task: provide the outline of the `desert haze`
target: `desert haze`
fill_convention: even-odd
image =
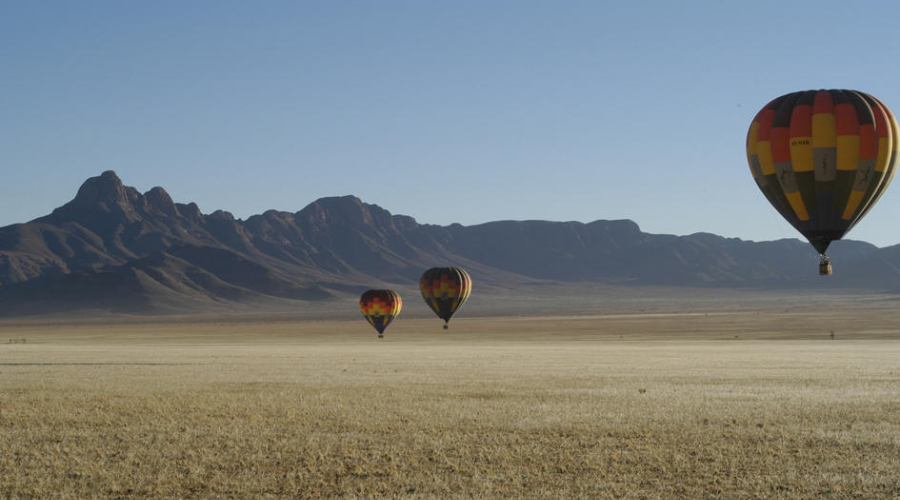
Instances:
[[[422,271],[436,265],[457,265],[469,271],[480,295],[492,291],[515,296],[522,287],[595,284],[631,288],[623,293],[640,296],[643,287],[695,287],[714,289],[836,291],[897,292],[900,281],[900,246],[880,248],[863,241],[836,241],[830,251],[837,273],[826,281],[815,276],[817,255],[808,244],[795,239],[755,242],[703,233],[681,236],[645,233],[631,220],[597,220],[592,222],[498,221],[471,226],[422,224],[407,215],[397,215],[352,196],[322,198],[293,213],[272,210],[241,220],[220,209],[205,215],[195,203],[175,203],[161,186],[143,193],[124,184],[112,170],[86,180],[72,199],[42,218],[0,228],[0,317],[52,314],[179,314],[203,312],[270,312],[304,309],[341,298],[354,297],[369,287],[414,285]]]
[[[215,320],[196,317],[92,321],[17,320],[0,325],[0,491],[11,497],[149,496],[154,497],[374,496],[463,497],[821,497],[896,498],[900,493],[900,315],[892,296],[796,298],[791,307],[739,297],[728,306],[706,297],[707,308],[669,307],[657,300],[651,310],[587,315],[521,315],[455,319],[446,334],[433,318],[400,318],[379,342],[364,321],[245,317]]]

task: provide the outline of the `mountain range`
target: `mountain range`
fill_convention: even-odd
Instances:
[[[163,188],[156,187],[144,193],[125,185],[113,171],[86,180],[73,199],[42,218],[0,228],[0,317],[86,310],[131,313],[181,312],[252,305],[262,307],[324,301],[386,284],[413,284],[424,269],[436,265],[460,265],[469,270],[477,284],[509,294],[527,283],[599,283],[626,287],[637,286],[753,288],[900,290],[900,245],[882,248],[860,241],[839,241],[830,249],[837,275],[825,279],[816,275],[817,256],[808,244],[795,239],[755,242],[703,233],[681,236],[645,233],[631,220],[598,220],[593,222],[499,221],[470,226],[421,224],[408,215],[396,215],[352,196],[321,198],[295,213],[272,210],[241,220],[222,209],[205,215],[195,203],[176,203]]]

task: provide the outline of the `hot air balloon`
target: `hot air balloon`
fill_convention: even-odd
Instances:
[[[359,302],[359,307],[366,320],[375,328],[378,333],[378,337],[382,339],[384,331],[387,327],[400,312],[402,308],[402,299],[394,290],[368,290],[361,295]]]
[[[751,172],[759,188],[777,211],[805,237],[820,254],[819,272],[823,275],[831,274],[831,264],[826,252],[831,242],[842,238],[872,208],[889,184],[895,172],[898,144],[898,125],[889,109],[876,97],[854,90],[810,90],[787,94],[770,102],[753,119],[747,138],[747,154]]]
[[[437,316],[445,321],[444,330],[448,329],[448,322],[453,315],[466,301],[471,293],[472,281],[467,272],[462,269],[454,267],[435,267],[424,272],[419,283],[421,293],[427,305],[434,311]]]

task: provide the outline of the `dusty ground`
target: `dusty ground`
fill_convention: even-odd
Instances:
[[[601,315],[589,317],[492,318],[456,319],[444,334],[436,320],[400,319],[379,342],[364,321],[267,321],[231,319],[227,322],[36,323],[0,324],[0,497],[154,496],[159,497],[357,496],[672,497],[900,497],[900,315],[890,305],[874,304],[867,307],[720,312]]]

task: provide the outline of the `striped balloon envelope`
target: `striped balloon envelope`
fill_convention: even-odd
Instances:
[[[392,290],[368,290],[361,295],[359,302],[359,307],[364,317],[376,330],[379,338],[383,337],[383,334],[388,325],[398,316],[402,308],[402,300],[399,294]]]
[[[448,329],[448,322],[454,314],[467,300],[471,294],[472,284],[471,277],[464,269],[453,267],[435,267],[424,272],[419,283],[422,296],[426,303],[435,313],[441,319],[445,322],[444,329]]]
[[[747,137],[747,155],[751,172],[759,188],[774,208],[808,240],[821,256],[820,274],[831,274],[831,267],[826,252],[832,241],[839,240],[865,216],[888,186],[896,170],[898,139],[898,127],[892,112],[878,99],[862,92],[850,90],[810,90],[787,94],[770,102],[753,119]]]

